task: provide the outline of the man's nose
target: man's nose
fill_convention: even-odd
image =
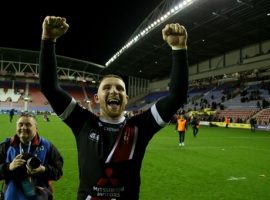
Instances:
[[[113,85],[110,89],[110,93],[117,93],[117,88],[114,86]]]

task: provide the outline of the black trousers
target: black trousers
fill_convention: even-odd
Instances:
[[[185,131],[178,131],[179,135],[179,143],[183,143],[185,139]]]

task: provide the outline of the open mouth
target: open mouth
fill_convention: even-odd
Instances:
[[[107,105],[112,109],[117,109],[120,105],[121,103],[119,99],[110,99],[107,101]]]
[[[107,102],[108,105],[120,105],[120,100],[116,99],[109,99]]]

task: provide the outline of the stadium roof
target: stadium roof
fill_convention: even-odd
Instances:
[[[104,27],[109,29],[107,33],[102,34],[97,31],[97,36],[93,32],[93,27],[97,25],[95,21],[101,19],[92,19],[93,25],[86,21],[94,15],[88,14],[81,4],[82,13],[80,18],[76,15],[74,16],[64,9],[53,12],[67,17],[71,25],[69,32],[63,39],[59,40],[57,47],[57,55],[64,55],[59,58],[58,64],[62,67],[93,73],[116,73],[120,75],[125,75],[144,78],[152,80],[156,80],[167,78],[170,72],[171,61],[170,50],[168,46],[162,39],[161,30],[167,23],[178,22],[184,25],[188,31],[188,35],[189,61],[190,65],[221,55],[231,50],[239,48],[259,42],[270,39],[270,0],[186,0],[193,3],[172,15],[162,22],[156,25],[155,28],[120,54],[108,67],[104,67],[109,58],[103,57],[98,62],[94,59],[84,59],[74,55],[79,55],[83,51],[87,52],[89,47],[89,42],[83,33],[85,23],[91,27],[91,31],[86,31],[93,40],[100,40],[99,35],[104,41],[97,41],[94,45],[91,51],[99,55],[106,54],[106,49],[107,41],[106,37],[114,35],[119,39],[125,34],[125,38],[131,38],[127,42],[138,35],[154,21],[170,11],[170,10],[183,1],[179,0],[164,0],[156,7],[158,1],[154,1],[150,3],[143,1],[139,1],[141,6],[136,5],[137,12],[129,10],[130,14],[130,18],[140,18],[146,11],[151,12],[142,22],[133,34],[122,33],[120,27],[113,29],[112,27],[117,25],[107,27],[106,24],[114,20],[120,20],[120,11],[116,10],[114,12],[119,12],[117,18],[112,16],[112,20],[108,21],[104,20]],[[2,24],[6,31],[1,31],[1,38],[0,47],[20,48],[16,39],[20,37],[20,32],[27,31],[22,28],[30,23],[34,24],[35,33],[27,33],[24,37],[30,35],[34,40],[30,49],[26,47],[32,42],[28,37],[24,40],[25,44],[24,49],[33,50],[39,50],[39,42],[41,29],[35,26],[41,26],[42,19],[41,15],[47,15],[47,12],[38,10],[35,16],[40,16],[32,22],[33,19],[26,18],[23,16],[17,16],[18,24],[13,25],[19,30],[12,32],[10,24],[15,22],[9,22],[12,16],[12,12],[9,18],[2,18]],[[19,55],[11,50],[5,49],[10,55],[10,60],[30,61],[37,62],[39,53],[35,53],[33,58],[30,59],[29,52],[23,52]],[[73,54],[64,50],[73,48]],[[82,18],[86,18],[87,20],[77,25]],[[14,45],[9,45],[6,41],[12,40]],[[110,49],[111,56],[118,51],[114,52]],[[65,57],[72,57],[76,59],[68,59]],[[100,44],[103,48],[96,48]],[[19,23],[21,20],[27,24]],[[31,17],[26,12],[25,16]],[[73,33],[78,31],[78,36]],[[114,47],[119,46],[119,43],[114,45]],[[107,18],[111,17],[103,13]],[[123,24],[124,28],[129,25]],[[150,9],[149,6],[156,5]],[[120,26],[123,21],[119,21]],[[127,23],[129,19],[124,22]],[[137,24],[133,22],[132,25]]]
[[[270,0],[198,0],[172,17],[168,22],[178,22],[184,25],[188,31],[189,64],[191,65],[225,53],[226,52],[262,41],[270,39]],[[147,36],[121,55],[109,66],[107,70],[121,74],[133,76],[139,76],[148,79],[161,79],[169,75],[171,59],[168,46],[162,41],[161,30],[167,22],[165,22]]]

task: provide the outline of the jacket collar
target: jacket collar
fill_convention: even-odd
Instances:
[[[15,136],[11,137],[10,143],[12,146],[16,146],[19,145],[20,141],[19,137],[17,135],[13,135]],[[31,145],[34,146],[38,146],[40,143],[40,138],[38,134],[38,132],[31,141]]]

